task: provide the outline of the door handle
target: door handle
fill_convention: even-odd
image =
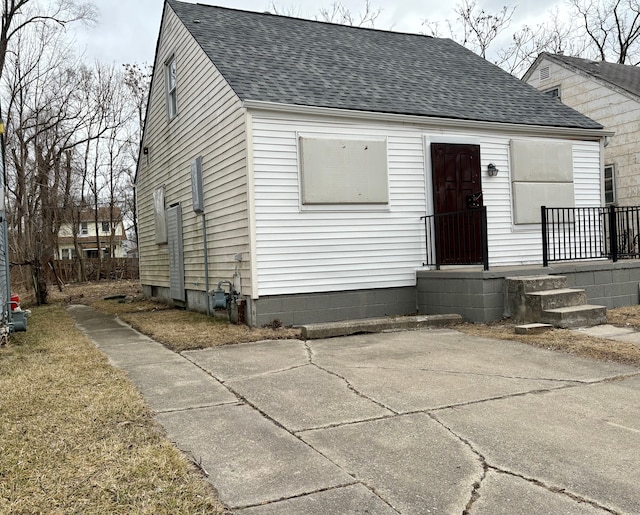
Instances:
[[[466,196],[466,202],[467,208],[471,209],[475,209],[483,207],[482,206],[482,199],[483,195],[482,192],[479,192],[474,194]]]

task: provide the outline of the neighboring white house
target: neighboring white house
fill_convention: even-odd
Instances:
[[[523,81],[550,95],[602,124],[605,128],[616,133],[607,142],[605,149],[604,186],[606,203],[627,206],[640,206],[640,67],[636,66],[611,63],[561,55],[542,53],[523,77]]]
[[[58,248],[56,252],[58,259],[74,259],[77,255],[77,249],[83,252],[84,257],[91,258],[98,258],[101,251],[101,257],[108,257],[121,258],[126,256],[123,247],[123,243],[126,239],[125,230],[119,207],[111,208],[99,208],[97,225],[94,210],[84,210],[80,212],[79,220],[74,223],[63,223],[58,233],[57,244]]]
[[[409,313],[416,310],[416,273],[427,259],[424,215],[486,208],[490,266],[541,263],[540,206],[601,206],[601,149],[605,134],[601,125],[522,82],[450,40],[345,26],[169,0],[163,12],[136,183],[141,284],[146,295],[166,297],[193,309],[204,310],[206,285],[211,289],[221,280],[231,280],[247,300],[247,320],[254,325],[278,319],[287,324]],[[434,237],[440,259],[446,263],[449,244],[467,237],[470,229],[448,229]]]

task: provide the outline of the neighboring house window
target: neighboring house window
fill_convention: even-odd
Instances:
[[[81,222],[80,229],[80,235],[88,235],[88,223],[86,222]]]
[[[606,165],[604,168],[604,185],[605,203],[608,205],[616,203],[615,178],[615,165]]]
[[[541,80],[545,80],[550,78],[550,66],[546,66],[539,69],[539,79]]]
[[[75,258],[76,252],[75,254],[75,249],[71,248],[67,248],[65,249],[61,249],[61,258],[70,260]]]
[[[175,117],[177,113],[177,73],[175,57],[171,57],[169,61],[166,64],[165,72],[166,74],[167,97],[167,101],[169,120]]]
[[[555,87],[544,91],[544,93],[550,96],[559,100],[561,99],[560,91],[560,87]]]
[[[102,232],[105,233],[110,233],[110,226],[109,222],[104,222],[103,220],[102,225]]]

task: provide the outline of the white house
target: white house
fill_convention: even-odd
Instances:
[[[145,294],[165,297],[193,309],[204,310],[207,290],[228,279],[247,300],[247,320],[255,326],[276,319],[291,324],[416,312],[416,272],[426,265],[464,263],[455,247],[461,243],[474,264],[488,255],[490,267],[541,263],[540,206],[602,206],[601,154],[605,133],[601,125],[510,75],[449,39],[350,27],[293,18],[168,0],[164,7],[137,176],[140,276]],[[423,216],[455,212],[472,213],[469,223],[426,234]],[[486,235],[478,215],[486,207]]]
[[[640,67],[585,59],[575,57],[542,53],[526,73],[522,80],[597,121],[607,129],[615,133],[607,142],[604,153],[604,186],[606,203],[627,206],[640,206]]]
[[[57,239],[57,258],[63,260],[76,258],[77,250],[81,250],[86,258],[108,257],[121,258],[127,256],[122,246],[126,238],[124,225],[122,220],[120,208],[98,208],[97,223],[94,210],[89,209],[83,210],[79,213],[79,221],[72,223],[66,222],[61,225]]]

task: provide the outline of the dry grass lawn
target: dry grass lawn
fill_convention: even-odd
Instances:
[[[109,365],[106,359],[76,327],[62,305],[57,304],[33,309],[28,332],[12,334],[10,344],[0,349],[0,513],[114,513],[182,514],[224,512],[212,489],[183,454],[167,440],[138,393],[123,373]]]

